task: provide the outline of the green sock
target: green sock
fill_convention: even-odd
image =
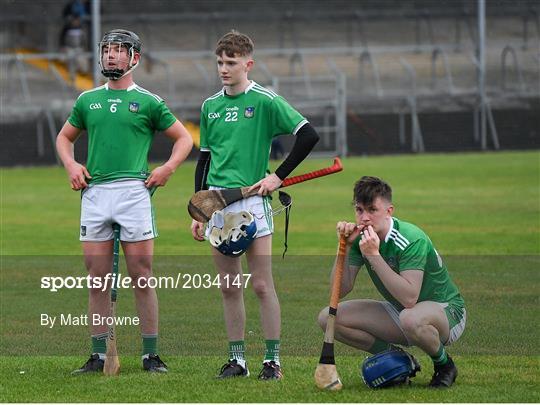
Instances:
[[[270,361],[274,361],[277,364],[279,364],[279,355],[280,345],[280,341],[279,339],[277,340],[267,340],[265,341],[266,345],[266,349],[265,353],[264,362]]]
[[[151,354],[158,354],[157,347],[158,336],[157,334],[153,335],[147,335],[143,334],[142,337],[142,355]]]
[[[237,341],[230,341],[229,344],[229,359],[231,360],[235,359],[238,360],[245,361],[244,355],[245,353],[245,344],[244,340],[241,340]]]
[[[375,340],[368,352],[372,354],[376,354],[382,352],[386,350],[390,347],[389,343],[386,342],[377,338],[375,338]]]
[[[106,352],[106,343],[108,336],[108,332],[107,332],[96,335],[92,335],[91,337],[92,349],[92,353],[98,353],[105,354]]]
[[[437,366],[446,364],[448,361],[448,357],[445,349],[443,344],[441,343],[437,353],[432,356],[430,356],[433,361],[434,365],[438,365]]]

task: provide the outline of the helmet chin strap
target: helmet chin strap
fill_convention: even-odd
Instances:
[[[135,53],[133,49],[130,50],[131,55],[130,59],[128,63],[129,68],[125,72],[120,69],[109,69],[108,71],[110,75],[108,77],[106,73],[107,69],[103,68],[103,56],[100,57],[101,72],[106,78],[110,80],[117,81],[133,71],[139,64],[140,60],[134,65],[133,64]],[[117,73],[121,76],[115,76],[114,73]]]
[[[133,65],[125,72],[120,76],[116,78],[108,78],[114,81],[120,80],[122,78],[126,75],[132,72],[139,64],[138,62],[137,64]],[[130,64],[131,66],[131,61]]]

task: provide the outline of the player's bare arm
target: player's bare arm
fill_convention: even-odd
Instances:
[[[305,121],[294,134],[296,135],[296,140],[291,151],[287,157],[276,170],[276,171],[253,185],[250,189],[250,191],[258,188],[258,195],[267,195],[276,189],[280,187],[282,182],[309,154],[319,139],[318,134],[309,122]]]
[[[348,295],[353,289],[355,282],[357,276],[359,271],[359,267],[351,265],[345,265],[342,277],[340,293],[339,295],[340,299]],[[330,281],[334,280],[334,274],[336,270],[336,263],[335,261],[332,271]],[[347,250],[345,256],[349,256]]]
[[[163,132],[166,136],[173,140],[174,143],[171,155],[168,161],[153,170],[145,182],[147,188],[165,185],[178,166],[184,161],[191,151],[193,144],[192,137],[180,121],[177,121],[166,130]]]
[[[91,177],[85,166],[74,160],[74,143],[80,134],[81,130],[66,121],[63,127],[57,137],[56,146],[58,154],[67,172],[72,190],[80,190],[87,187],[86,179],[90,179]]]
[[[388,265],[380,255],[376,256],[371,256],[367,259],[378,276],[390,294],[406,308],[413,308],[417,303],[422,284],[423,276],[423,271],[419,270],[407,270],[400,273],[395,273]]]
[[[360,249],[363,255],[369,262],[376,273],[389,292],[406,308],[411,308],[417,303],[423,279],[423,271],[419,270],[406,270],[399,273],[394,272],[388,265],[379,253],[380,240],[376,232],[374,231],[372,226],[368,226],[362,232],[362,238],[360,242]]]

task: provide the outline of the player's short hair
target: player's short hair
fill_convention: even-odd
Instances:
[[[226,34],[219,39],[216,45],[215,55],[220,56],[224,53],[229,57],[242,56],[250,56],[253,54],[254,46],[253,41],[246,35],[235,30],[232,30]]]
[[[391,203],[392,201],[392,190],[389,184],[377,177],[371,176],[363,176],[355,183],[353,195],[353,204],[361,204],[366,207],[372,205],[375,199],[379,197]]]

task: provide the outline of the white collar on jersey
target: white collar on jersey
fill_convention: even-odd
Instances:
[[[394,221],[392,217],[390,217],[391,221],[390,227],[388,232],[386,236],[385,237],[384,242],[387,243],[391,233],[393,229]]]
[[[252,80],[251,82],[246,88],[244,92],[246,94],[256,85],[256,84],[257,83]]]
[[[251,80],[249,85],[248,85],[244,91],[244,94],[247,94],[257,83],[255,81]],[[227,96],[228,95],[225,90],[225,87],[223,87],[222,90],[222,94],[223,96]]]
[[[129,87],[125,90],[130,91],[136,88],[137,87],[136,83],[133,83],[133,84],[129,86]],[[105,82],[105,86],[104,84],[106,90],[109,90],[108,82],[106,84]]]

